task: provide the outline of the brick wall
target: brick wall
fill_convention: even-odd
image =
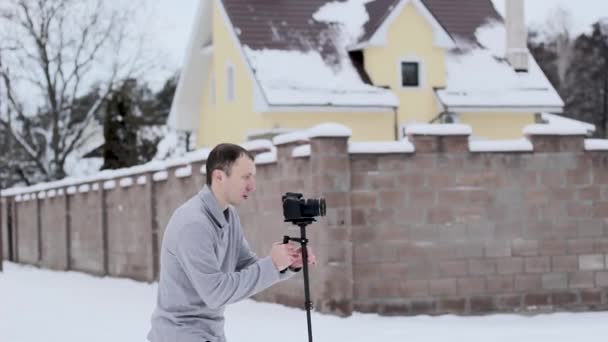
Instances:
[[[58,270],[65,270],[69,269],[68,260],[68,238],[66,208],[66,198],[54,196],[44,200],[40,200],[40,210],[41,228],[40,232],[41,246],[41,265],[47,268]]]
[[[2,260],[8,259],[8,245],[5,244],[8,240],[8,229],[6,221],[6,211],[7,199],[0,197],[0,272],[3,268]]]
[[[85,192],[68,193],[67,188],[64,193],[69,206],[68,239],[70,247],[68,253],[70,269],[80,271],[87,272],[97,275],[103,275],[107,274],[107,255],[106,251],[107,235],[106,219],[104,215],[105,209],[103,205],[106,192],[102,187],[103,183],[98,183],[97,190],[93,190]]]
[[[389,314],[469,314],[546,309],[608,309],[608,151],[586,151],[584,136],[537,135],[529,137],[534,151],[514,152],[470,152],[467,136],[414,135],[410,137],[416,152],[383,153],[376,150],[349,152],[348,137],[321,135],[306,141],[299,140],[277,145],[277,159],[257,166],[258,191],[238,210],[251,246],[259,255],[266,255],[275,241],[281,241],[284,235],[299,237],[299,227],[283,222],[281,196],[287,191],[303,193],[306,198],[326,197],[328,205],[327,216],[305,228],[319,264],[311,269],[311,294],[316,310],[346,316],[355,311]],[[12,225],[18,262],[151,281],[158,276],[158,254],[165,226],[174,210],[204,185],[204,174],[200,171],[204,159],[191,164],[190,172],[183,172],[188,163],[131,175],[131,186],[117,178],[115,188],[106,188],[107,179],[101,180],[89,191],[64,191],[63,195],[25,200],[23,195],[5,198],[14,207]],[[299,275],[258,295],[255,299],[303,307],[303,277]],[[309,143],[310,155],[292,157],[292,149]],[[3,236],[7,236],[7,224],[3,223]]]
[[[36,199],[34,193],[34,198],[26,201],[19,205],[15,206],[15,218],[17,222],[16,236],[17,254],[17,261],[21,263],[34,265],[39,263],[40,257],[39,245],[38,206],[38,202]]]

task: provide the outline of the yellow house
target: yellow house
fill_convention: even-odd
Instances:
[[[474,139],[513,139],[521,137],[524,126],[533,123],[541,113],[560,113],[565,105],[527,49],[522,0],[507,0],[506,20],[502,18],[490,0],[354,0],[338,1],[304,0],[201,0],[170,116],[170,124],[179,129],[196,133],[197,147],[212,146],[220,142],[240,143],[244,141],[313,126],[322,122],[335,122],[351,127],[354,141],[393,140],[402,138],[407,125],[413,123],[465,123],[472,126]]]

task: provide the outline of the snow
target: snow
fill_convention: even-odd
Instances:
[[[178,178],[183,178],[190,177],[192,174],[192,166],[190,165],[188,165],[177,169],[175,172],[175,176]]]
[[[347,106],[396,107],[399,103],[398,99],[392,91],[366,84],[361,79],[358,73],[347,56],[343,57],[339,65],[332,66],[327,64],[318,51],[312,50],[307,52],[263,49],[264,50],[254,50],[245,45],[244,50],[259,82],[269,105],[274,106]]]
[[[453,135],[469,135],[473,132],[471,126],[463,124],[421,124],[417,123],[415,124],[411,124],[406,127],[406,135],[438,135],[442,136]]]
[[[168,172],[166,171],[160,171],[153,174],[153,181],[157,182],[159,181],[163,181],[168,179]]]
[[[88,184],[84,184],[78,187],[78,192],[81,193],[86,193],[90,191],[90,185]]]
[[[83,177],[91,175],[97,173],[102,167],[104,163],[103,158],[82,158],[80,155],[76,156],[70,153],[70,157],[66,158],[66,162],[64,168],[68,176],[73,177]]]
[[[476,33],[477,39],[483,47],[469,46],[465,52],[451,51],[446,54],[447,79],[445,88],[435,91],[441,102],[451,110],[460,111],[478,107],[504,108],[519,108],[523,111],[527,108],[538,108],[557,112],[561,112],[564,103],[532,56],[529,54],[529,67],[528,72],[516,72],[505,59],[505,45],[506,35],[504,23],[492,22],[479,28]]]
[[[273,140],[273,145],[278,146],[290,143],[297,142],[305,142],[309,141],[309,138],[307,133],[304,129],[300,131],[296,131],[288,133],[281,134],[274,137]]]
[[[273,149],[274,147],[272,141],[271,141],[267,139],[258,139],[254,140],[251,140],[241,144],[242,147],[249,151],[269,150],[269,151]]]
[[[568,127],[573,126],[580,127],[586,130],[590,133],[594,133],[596,129],[595,125],[591,124],[581,121],[554,114],[548,113],[541,113],[542,120],[553,126],[561,126]]]
[[[255,156],[255,164],[257,165],[261,165],[275,163],[277,162],[277,153],[276,149],[272,150],[272,151],[259,154]]]
[[[206,169],[206,165],[202,165],[200,168],[200,172],[201,174],[205,174],[207,173]]]
[[[157,283],[144,283],[131,280],[92,276],[76,272],[58,272],[4,262],[5,271],[0,273],[0,328],[3,342],[28,342],[51,341],[73,342],[144,341],[150,327],[150,318],[156,301]],[[311,316],[313,340],[319,342],[339,341],[358,342],[373,340],[384,342],[416,341],[435,342],[453,341],[458,342],[505,342],[520,341],[549,342],[600,341],[608,334],[608,312],[559,313],[524,316],[509,314],[463,317],[451,315],[437,316],[393,317],[356,313],[346,319],[313,311]],[[291,308],[276,304],[257,302],[249,299],[227,306],[225,313],[225,330],[228,341],[246,341],[253,342],[286,340],[307,342],[306,313],[303,309]],[[313,268],[310,279],[315,282],[316,272]]]
[[[186,165],[195,162],[206,160],[210,150],[204,148],[187,153],[182,156],[162,161],[158,160],[154,160],[148,163],[127,168],[112,170],[105,170],[90,175],[78,177],[70,177],[57,181],[44,183],[40,183],[27,187],[17,187],[1,191],[1,196],[14,196],[18,194],[22,194],[31,192],[44,191],[56,188],[78,185],[85,183],[89,183],[131,176],[137,176],[143,173],[160,171],[172,167]]]
[[[319,22],[337,23],[343,26],[343,35],[346,39],[340,44],[344,47],[356,42],[364,32],[363,25],[370,19],[364,4],[372,0],[349,0],[344,2],[340,2],[336,1],[327,3],[319,8],[316,13],[313,14],[313,19]]]
[[[346,126],[336,123],[327,122],[329,123],[324,123],[317,125],[313,127],[308,130],[308,136],[310,139],[324,137],[348,137],[352,136],[352,130]]]
[[[46,196],[45,192],[42,192],[42,191],[38,193],[37,198],[40,199],[44,199]]]
[[[110,180],[105,182],[104,181],[103,188],[106,190],[110,190],[115,188],[116,186],[116,181],[114,180]]]
[[[302,145],[295,147],[292,151],[292,157],[294,158],[309,157],[311,153],[311,148],[310,144],[305,144],[307,145]]]
[[[69,186],[67,189],[67,194],[75,194],[76,192],[76,187],[74,186]],[[26,196],[28,196],[27,194]]]
[[[145,185],[147,182],[147,177],[144,175],[137,177],[137,184],[140,185]]]
[[[563,135],[561,136],[569,135],[581,135],[586,136],[588,132],[586,128],[579,125],[571,125],[573,126],[564,125],[538,124],[534,124],[524,127],[523,134],[527,136],[532,135]]]
[[[163,160],[170,156],[175,154],[179,148],[179,137],[177,132],[172,129],[165,135],[157,145],[157,151],[154,159],[159,160]]]
[[[120,187],[124,187],[123,188],[132,186],[133,184],[133,178],[131,177],[128,177],[120,179],[119,183]]]
[[[469,141],[469,148],[470,152],[533,152],[533,146],[531,142],[527,139],[523,138],[524,139],[508,140],[487,140]]]
[[[52,198],[56,196],[57,194],[56,190],[53,189],[53,190],[48,191],[47,196],[47,197]]]
[[[608,151],[608,139],[586,139],[585,142],[585,150],[590,151]]]
[[[349,145],[348,152],[351,154],[374,154],[397,153],[412,153],[416,150],[414,146],[411,142],[404,140],[395,142],[394,141],[380,142],[350,142]]]

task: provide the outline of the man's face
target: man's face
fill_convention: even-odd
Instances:
[[[254,162],[246,156],[243,155],[237,159],[233,165],[229,176],[225,177],[225,186],[224,188],[226,200],[228,204],[235,206],[246,200],[249,196],[256,188],[255,173],[256,171]]]

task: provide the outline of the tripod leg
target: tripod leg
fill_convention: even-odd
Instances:
[[[312,342],[312,332],[311,315],[312,303],[310,299],[309,279],[308,264],[308,254],[307,245],[308,241],[306,237],[305,225],[300,225],[301,233],[302,257],[303,270],[304,274],[305,296],[305,305],[307,316],[307,322],[308,334],[309,342]]]

